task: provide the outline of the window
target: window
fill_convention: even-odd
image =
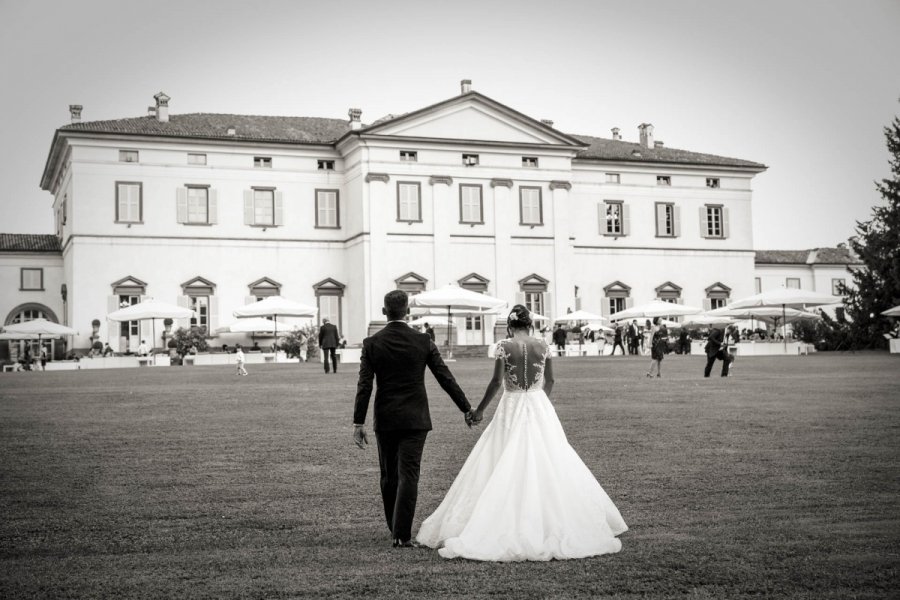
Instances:
[[[602,234],[616,236],[627,235],[625,219],[625,207],[623,201],[608,201],[603,202],[600,206],[601,212],[601,219],[600,230]]]
[[[140,336],[140,322],[139,320],[121,322],[119,326],[120,337],[129,338]],[[126,308],[130,306],[138,304],[140,301],[140,296],[131,294],[119,294],[118,298],[119,302],[119,308]]]
[[[142,184],[137,182],[116,182],[116,222],[125,223],[138,223],[142,222]]]
[[[195,311],[195,316],[191,317],[190,322],[190,327],[206,327],[209,331],[209,296],[190,295],[190,308]]]
[[[530,168],[538,168],[538,157],[534,157],[522,156],[522,166]]]
[[[257,301],[261,301],[268,297],[280,295],[281,284],[267,277],[264,277],[248,285],[250,296],[254,298]]]
[[[317,301],[319,324],[326,318],[340,330],[342,329],[341,323],[342,311],[342,298],[344,294],[345,285],[331,278],[328,278],[313,285]]]
[[[606,173],[606,183],[618,184],[621,182],[619,173]]]
[[[420,184],[415,182],[397,182],[398,198],[398,213],[397,220],[404,222],[422,222],[421,205]]]
[[[335,160],[317,160],[317,166],[318,170],[335,170]]]
[[[21,268],[20,273],[20,290],[27,291],[41,291],[44,289],[43,284],[43,268]]]
[[[483,328],[483,316],[467,316],[465,320],[465,329],[468,331],[481,331]]]
[[[45,311],[39,308],[26,308],[17,313],[13,318],[11,322],[13,324],[25,323],[40,318],[56,322],[55,315],[50,314],[49,309]],[[32,304],[29,306],[39,306],[41,305]]]
[[[679,303],[680,297],[681,299],[682,288],[669,280],[655,289],[656,294],[658,299],[664,302],[673,303]]]
[[[260,225],[275,225],[274,214],[274,190],[268,189],[253,189],[253,224]]]
[[[119,162],[124,162],[135,163],[139,161],[139,155],[138,151],[134,150],[119,150]]]
[[[525,292],[525,306],[529,311],[540,315],[544,315],[544,292],[531,291],[529,292]]]
[[[716,189],[720,187],[720,179],[718,178],[706,178],[706,187]]]
[[[728,304],[730,296],[731,288],[719,282],[717,282],[705,289],[706,295],[706,300],[704,303],[704,310],[710,310],[723,308]]]
[[[316,190],[316,228],[340,228],[339,211],[339,190]]]
[[[417,151],[407,151],[401,150],[399,154],[400,156],[400,160],[404,162],[417,162]]]
[[[613,314],[625,310],[626,306],[626,297],[622,296],[617,296],[613,297],[608,297],[609,314]]]
[[[463,165],[468,166],[475,166],[479,164],[479,154],[467,154],[463,153],[462,156],[462,161]]]
[[[721,206],[707,205],[701,210],[705,211],[705,237],[710,237],[719,238],[724,237],[723,220],[723,209]]]
[[[427,279],[413,272],[410,272],[394,280],[396,284],[396,289],[404,291],[410,296],[426,291]]]
[[[728,298],[714,297],[710,297],[710,309],[713,310],[725,307],[728,302]]]
[[[657,185],[662,186],[671,186],[671,176],[658,175],[656,178]]]
[[[762,292],[761,279],[762,278],[757,277],[755,278],[754,279],[754,285],[755,293],[758,294]]]
[[[520,224],[533,226],[538,225],[543,225],[542,200],[541,188],[537,187],[520,187]]]
[[[208,187],[193,187],[189,186],[187,189],[187,217],[186,222],[191,223],[209,223],[209,218]]]
[[[207,155],[202,153],[188,153],[187,158],[187,163],[190,165],[207,165]]]
[[[786,289],[801,289],[800,278],[786,278]]]
[[[842,278],[832,278],[832,296],[843,296],[843,290],[846,285],[846,280]]]
[[[270,157],[255,156],[253,160],[254,160],[254,167],[259,168],[272,168],[272,158]]]
[[[461,184],[459,187],[460,193],[460,223],[466,223],[475,224],[484,222],[483,216],[482,185]]]
[[[676,208],[674,204],[670,203],[656,203],[656,233],[657,237],[674,237],[678,236],[676,218]]]

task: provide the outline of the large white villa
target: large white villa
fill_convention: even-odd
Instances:
[[[381,303],[384,293],[397,287],[413,293],[452,283],[525,305],[551,319],[577,307],[603,314],[656,298],[710,308],[781,284],[830,291],[855,260],[842,248],[792,254],[755,252],[751,221],[752,179],[767,168],[761,163],[670,148],[655,139],[652,124],[637,126],[637,141],[625,141],[616,127],[607,138],[560,132],[551,121],[532,118],[477,92],[464,79],[459,95],[407,114],[387,116],[365,125],[359,109],[349,109],[349,119],[169,113],[169,97],[160,92],[147,115],[110,121],[81,121],[82,106],[70,106],[72,123],[56,130],[40,186],[54,196],[56,235],[0,234],[0,317],[5,324],[42,316],[78,329],[71,348],[87,349],[93,335],[122,352],[153,336],[150,323],[109,323],[107,313],[147,297],[197,309],[195,323],[211,330],[232,321],[232,310],[273,293],[319,307],[319,318],[330,317],[352,345],[382,325]],[[483,345],[495,340],[494,318],[457,318],[454,345]],[[161,346],[162,327],[156,327],[154,345]],[[4,342],[0,359],[12,350]]]

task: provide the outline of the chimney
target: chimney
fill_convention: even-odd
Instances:
[[[71,123],[74,124],[81,122],[81,114],[83,109],[83,105],[69,105],[70,115],[71,119]]]
[[[236,127],[232,125],[229,125],[226,130],[226,134],[229,136],[236,136]]]
[[[147,112],[147,116],[155,118],[156,116],[156,107],[154,106],[148,106]]]
[[[350,119],[349,124],[351,130],[358,130],[362,128],[361,119],[362,110],[358,108],[351,108],[348,112]]]
[[[554,121],[549,119],[541,119],[541,123],[549,127],[553,127],[554,123]]]
[[[153,97],[156,101],[156,117],[158,122],[165,123],[169,121],[168,107],[168,103],[171,98],[161,91]]]
[[[650,148],[654,147],[653,136],[653,128],[652,124],[647,123],[643,123],[638,126],[639,132],[640,141],[640,145],[646,148]]]
[[[461,94],[466,94],[472,92],[472,81],[469,79],[464,79],[460,81],[461,87]]]
[[[654,140],[654,148],[661,148],[664,146],[664,142],[660,140],[656,140],[655,142]]]
[[[615,140],[621,140],[620,128],[616,127],[611,128],[612,135],[612,139]]]

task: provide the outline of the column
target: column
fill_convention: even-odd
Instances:
[[[450,222],[454,218],[452,209],[454,205],[450,198],[450,189],[452,185],[452,177],[436,175],[429,178],[432,191],[433,237],[433,266],[434,288],[440,288],[455,280],[451,263],[452,259],[450,244]],[[455,274],[461,276],[465,274]]]
[[[553,231],[554,241],[554,271],[552,282],[555,305],[555,315],[564,315],[569,307],[575,311],[574,290],[574,271],[572,246],[569,238],[570,228],[568,203],[571,184],[565,181],[551,181],[549,186],[552,196]]]
[[[511,237],[514,224],[518,222],[517,208],[510,199],[513,180],[496,178],[491,180],[490,184],[493,193],[494,215],[494,284],[493,295],[502,299],[506,299],[511,307],[516,297],[516,283],[515,274],[510,269],[512,263]],[[503,339],[506,335],[506,326],[504,318],[497,318],[494,324],[494,339]]]
[[[388,277],[384,251],[387,238],[386,215],[391,214],[387,187],[390,177],[385,173],[368,173],[365,177],[367,197],[363,199],[368,212],[368,238],[364,243],[365,282],[367,289],[365,314],[369,317],[368,334],[375,333],[385,322],[385,318],[381,312],[384,294],[388,291],[383,286]]]

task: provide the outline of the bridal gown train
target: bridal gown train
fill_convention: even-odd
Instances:
[[[504,391],[491,422],[485,429],[439,507],[422,523],[416,541],[436,549],[445,558],[461,557],[487,561],[508,561],[568,559],[618,552],[622,544],[616,537],[628,528],[613,502],[569,443],[553,407],[543,388],[543,370],[549,351],[545,342],[533,339],[505,340],[497,344],[497,356],[504,368]]]

